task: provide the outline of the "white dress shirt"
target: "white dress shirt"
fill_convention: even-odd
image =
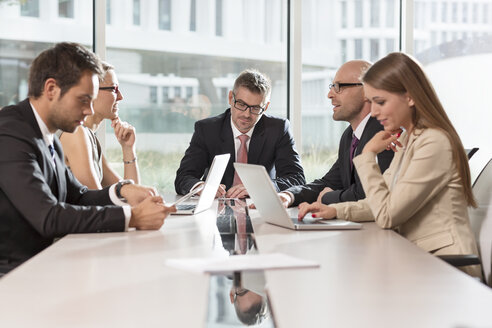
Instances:
[[[359,140],[360,140],[366,125],[370,117],[370,114],[368,114],[359,124],[353,133],[357,138]]]

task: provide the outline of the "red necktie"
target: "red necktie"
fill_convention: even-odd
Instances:
[[[247,250],[247,236],[248,238],[246,231],[246,214],[243,212],[239,212],[237,213],[236,214],[236,219],[237,231],[236,233],[239,246],[239,250],[240,254],[246,254]]]
[[[249,136],[244,134],[239,136],[238,137],[241,143],[237,153],[236,160],[236,162],[243,163],[247,163],[248,161],[248,156],[246,144],[248,139],[249,139]],[[242,183],[236,171],[234,175],[233,186],[234,186]]]

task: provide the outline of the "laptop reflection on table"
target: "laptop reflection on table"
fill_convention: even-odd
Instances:
[[[299,222],[297,216],[291,217],[280,199],[264,166],[250,164],[234,163],[235,169],[253,201],[262,218],[268,223],[295,230],[340,230],[361,229],[362,224],[343,220],[321,220],[310,217],[305,218]]]

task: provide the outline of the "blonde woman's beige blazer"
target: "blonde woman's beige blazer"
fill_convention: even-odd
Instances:
[[[412,134],[403,133],[399,140],[404,147],[399,147],[389,167],[382,176],[376,162],[374,153],[365,153],[354,158],[354,164],[360,177],[367,198],[357,202],[349,202],[330,205],[336,208],[338,218],[353,221],[374,221],[383,228],[393,229],[423,249],[436,255],[453,254],[478,254],[475,238],[470,227],[467,205],[456,166],[452,158],[452,150],[449,140],[444,133],[436,129],[415,130]],[[480,267],[468,267],[465,271],[475,276],[480,276]]]

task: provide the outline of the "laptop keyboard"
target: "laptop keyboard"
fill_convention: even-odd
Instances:
[[[185,211],[194,209],[197,206],[193,204],[183,204],[181,205],[177,205],[176,208],[178,211]]]

